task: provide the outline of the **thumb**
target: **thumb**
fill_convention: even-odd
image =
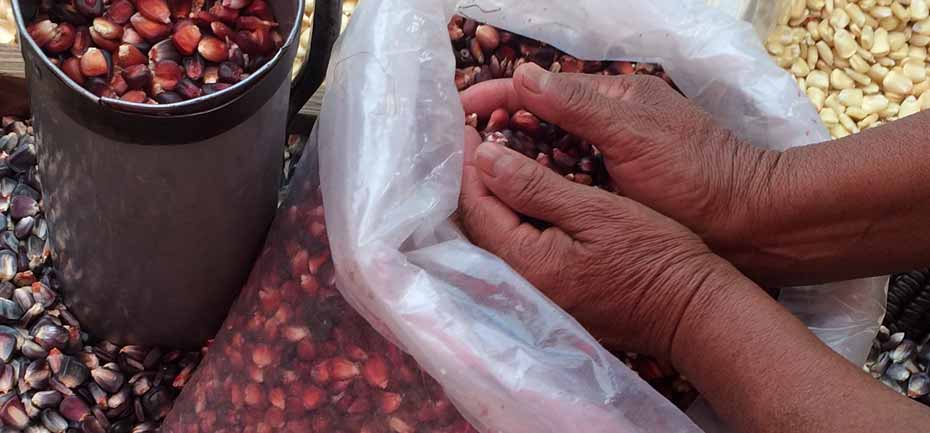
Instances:
[[[525,64],[514,73],[513,87],[525,109],[570,133],[598,146],[608,159],[618,162],[636,158],[644,151],[641,131],[644,125],[651,125],[655,121],[647,118],[653,109],[640,102],[641,96],[634,88],[643,85],[652,86],[642,77],[612,76],[608,77],[577,74],[557,74],[546,71],[534,64]]]
[[[500,201],[521,214],[551,223],[570,234],[576,234],[590,227],[593,219],[603,218],[612,213],[611,207],[616,207],[618,197],[603,191],[570,181],[540,164],[513,150],[495,142],[484,142],[477,149],[475,159],[483,183]]]

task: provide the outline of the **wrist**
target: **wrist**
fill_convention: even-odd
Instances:
[[[705,264],[695,275],[699,278],[700,282],[695,288],[681,315],[671,339],[668,359],[677,370],[686,373],[693,372],[693,361],[702,354],[698,348],[706,347],[707,342],[714,339],[713,334],[721,321],[728,322],[734,332],[738,332],[740,326],[738,322],[731,321],[724,312],[732,310],[734,304],[741,303],[740,299],[746,298],[746,292],[762,292],[759,288],[731,265],[723,260],[719,259],[714,262]]]
[[[766,284],[774,282],[768,272],[768,264],[790,258],[782,256],[777,243],[784,238],[786,228],[792,225],[800,207],[796,200],[798,196],[794,190],[797,183],[799,163],[803,158],[798,151],[780,151],[761,149],[741,142],[734,154],[733,172],[726,214],[718,218],[719,223],[713,231],[705,236],[705,240],[715,253],[723,257],[752,279]]]

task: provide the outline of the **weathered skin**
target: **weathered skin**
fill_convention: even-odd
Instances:
[[[482,140],[474,129],[466,129],[466,157],[461,204],[463,226],[475,243],[500,256],[607,343],[667,360],[691,380],[722,418],[739,431],[765,433],[788,432],[906,432],[930,422],[930,411],[886,388],[830,350],[741,271],[767,285],[807,283],[882,274],[930,262],[930,233],[922,229],[930,213],[930,184],[924,179],[930,171],[930,142],[920,135],[930,123],[930,116],[919,115],[846,139],[779,153],[756,149],[714,124],[709,117],[657,79],[646,77],[596,77],[550,74],[531,64],[518,68],[512,80],[496,80],[474,86],[461,95],[466,112],[485,117],[501,106],[513,111],[523,108],[599,146],[622,197],[572,182],[511,150]],[[521,214],[552,224],[542,231],[520,220]]]

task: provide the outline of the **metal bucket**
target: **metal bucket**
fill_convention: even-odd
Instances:
[[[164,105],[135,104],[97,97],[73,82],[45,56],[25,30],[25,23],[35,14],[39,0],[13,0],[28,80],[51,248],[68,307],[93,334],[117,343],[195,348],[215,334],[249,272],[274,215],[282,172],[283,148],[288,121],[322,83],[331,48],[340,30],[341,1],[317,0],[310,56],[291,88],[290,71],[297,50],[304,0],[269,0],[283,31],[288,28],[285,44],[275,57],[245,80],[223,92],[188,101]]]

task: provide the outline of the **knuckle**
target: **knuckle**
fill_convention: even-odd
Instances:
[[[458,218],[457,220],[460,224],[467,237],[479,247],[493,251],[496,246],[492,239],[497,235],[489,229],[497,226],[487,224],[482,215],[477,209],[475,205],[466,206],[460,207],[457,214]]]
[[[570,274],[576,274],[577,270],[570,269],[564,259],[566,252],[560,246],[543,234],[537,242],[533,242],[532,245],[525,245],[521,248],[523,252],[524,264],[522,273],[532,284],[552,298],[557,304],[562,304],[564,301],[562,288],[566,288],[566,276]]]
[[[592,232],[601,232],[610,231],[611,228],[621,224],[624,220],[622,205],[617,198],[610,193],[596,189],[592,189],[589,191],[583,190],[578,194],[574,195],[579,198],[573,206],[570,212],[572,219],[585,222],[585,226]]]
[[[545,279],[539,277],[540,270],[545,268],[546,262],[537,255],[538,247],[533,240],[529,239],[523,231],[519,230],[515,230],[505,237],[505,242],[499,246],[497,253],[505,262],[521,275],[534,284]]]
[[[470,231],[473,224],[477,218],[476,205],[472,200],[462,198],[460,201],[458,212],[459,220],[463,225],[466,231]]]
[[[658,77],[650,75],[639,75],[632,77],[630,90],[625,94],[624,98],[646,103],[655,103],[667,100],[670,95],[675,93],[669,85],[662,79]]]
[[[635,84],[634,76],[619,75],[604,77],[606,79],[596,80],[599,86],[598,90],[605,96],[610,99],[621,99],[631,88]]]
[[[573,111],[587,111],[595,100],[595,93],[594,89],[579,80],[571,79],[563,79],[558,85],[563,89],[562,93],[563,105],[565,109]]]
[[[530,163],[525,163],[515,172],[512,184],[517,188],[514,191],[514,198],[518,203],[523,204],[536,203],[545,193],[545,176],[544,167],[534,162]]]
[[[620,164],[636,160],[660,149],[655,144],[661,141],[666,133],[666,128],[663,123],[658,121],[649,108],[637,103],[624,103],[610,102],[607,107],[608,117],[616,120],[602,125],[601,129],[604,142],[600,143],[605,156],[611,163]]]

